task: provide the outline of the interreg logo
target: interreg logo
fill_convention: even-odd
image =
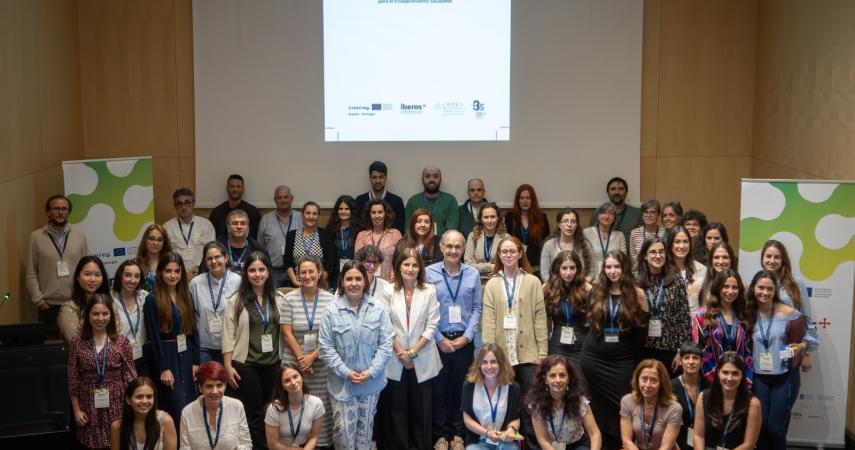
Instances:
[[[392,108],[392,104],[371,103],[371,110],[374,111],[379,111],[383,110],[384,111],[393,109]]]

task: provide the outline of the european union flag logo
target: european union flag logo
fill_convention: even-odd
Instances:
[[[377,103],[373,103],[372,105],[371,103],[371,110],[374,111],[379,111],[382,109],[382,105]]]
[[[114,248],[113,251],[113,255],[114,257],[125,256],[126,254],[126,250],[124,247],[120,247],[118,248]]]

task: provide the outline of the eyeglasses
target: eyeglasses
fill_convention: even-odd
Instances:
[[[187,201],[179,202],[181,201],[177,201],[173,204],[177,207],[182,207],[191,206],[195,203],[191,200],[185,200]]]
[[[514,248],[515,249],[506,249],[499,251],[500,255],[505,256],[513,256],[519,254],[519,250]]]
[[[149,236],[145,239],[150,242],[160,243],[164,242],[164,238],[163,237]]]
[[[577,224],[577,221],[572,219],[564,219],[559,222],[562,225]]]
[[[363,260],[363,265],[368,266],[373,266],[377,263],[376,262],[375,260],[365,260],[364,262]]]
[[[247,226],[249,222],[245,221],[233,221],[229,223],[229,225],[234,226],[240,227]]]
[[[654,216],[658,216],[659,214],[659,212],[654,210],[648,210],[643,212],[643,215]]]
[[[215,262],[215,261],[223,259],[225,257],[222,255],[214,255],[216,256],[211,256],[205,257],[205,260],[208,262]]]
[[[665,250],[663,249],[661,250],[651,250],[647,251],[647,255],[654,256],[658,255],[662,256],[666,254]]]

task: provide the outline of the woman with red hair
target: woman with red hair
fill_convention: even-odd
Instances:
[[[550,228],[545,214],[541,211],[534,188],[528,184],[521,184],[516,191],[512,209],[506,213],[505,218],[506,228],[511,235],[518,238],[525,247],[526,257],[532,269],[532,274],[538,275],[540,271],[540,255],[543,244],[550,232]]]
[[[197,400],[190,403],[184,408],[181,414],[180,437],[180,448],[199,449],[203,448],[248,450],[253,448],[243,404],[238,400],[224,395],[228,375],[223,365],[215,361],[210,361],[200,366],[196,374],[197,387],[201,394]]]

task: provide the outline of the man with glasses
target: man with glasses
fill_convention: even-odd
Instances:
[[[257,238],[259,243],[265,250],[271,258],[272,274],[276,288],[290,285],[290,280],[286,272],[283,255],[285,251],[286,239],[288,232],[302,228],[303,224],[301,213],[292,209],[293,196],[289,186],[277,186],[274,192],[274,200],[276,209],[265,214],[262,218]]]
[[[216,207],[212,210],[209,218],[215,228],[217,239],[222,241],[227,232],[227,215],[231,212],[239,209],[245,212],[250,223],[248,231],[250,236],[257,236],[261,218],[261,214],[257,207],[243,200],[244,190],[244,180],[242,176],[238,174],[231,174],[227,180],[227,200]]]
[[[68,223],[68,217],[72,209],[72,205],[69,199],[62,195],[53,195],[45,202],[45,210],[48,221],[45,226],[32,232],[30,237],[26,273],[26,285],[31,301],[38,307],[39,319],[45,326],[47,339],[59,339],[59,330],[57,324],[57,317],[60,306],[71,298],[73,282],[72,274],[81,258],[88,254],[88,246],[84,232]]]
[[[172,245],[173,250],[181,255],[188,273],[191,278],[195,275],[202,260],[202,254],[204,245],[215,239],[215,233],[214,226],[208,219],[194,215],[195,194],[189,188],[183,187],[173,192],[173,200],[177,215],[163,224]]]
[[[241,274],[248,257],[253,251],[264,251],[254,239],[249,236],[249,227],[250,223],[246,212],[238,209],[230,212],[226,217],[227,229],[227,234],[219,241],[225,245],[228,258],[227,265],[228,270]]]
[[[464,448],[465,429],[460,408],[461,394],[461,386],[474,356],[473,342],[479,329],[482,305],[480,277],[479,271],[471,266],[461,263],[465,242],[462,233],[456,230],[448,230],[442,236],[440,247],[444,259],[426,268],[427,281],[435,285],[437,298],[440,305],[440,318],[435,339],[440,352],[442,368],[435,380],[433,396],[433,439],[437,448],[457,450]]]

